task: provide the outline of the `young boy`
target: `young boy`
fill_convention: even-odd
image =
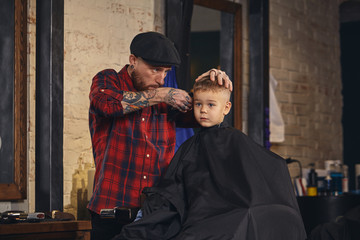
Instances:
[[[147,188],[143,191],[147,197],[142,208],[144,217],[140,220],[124,227],[121,233],[116,239],[139,239],[214,240],[302,240],[306,239],[306,235],[285,160],[257,144],[240,131],[229,126],[224,122],[224,118],[229,112],[231,107],[229,90],[206,77],[197,81],[194,85],[194,114],[196,119],[201,126],[201,130],[185,142],[181,146],[172,160],[164,176],[156,187]]]

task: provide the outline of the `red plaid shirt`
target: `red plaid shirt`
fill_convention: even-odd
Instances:
[[[92,211],[98,213],[104,208],[123,207],[140,207],[140,195],[143,188],[154,184],[167,167],[174,153],[175,145],[175,123],[168,119],[168,107],[164,102],[129,114],[124,114],[121,102],[123,98],[123,91],[136,91],[125,67],[118,73],[110,69],[99,72],[93,79],[90,94],[89,124],[93,148],[93,153],[96,169],[93,194],[87,207]]]

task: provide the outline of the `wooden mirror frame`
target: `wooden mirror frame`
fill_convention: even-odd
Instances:
[[[19,200],[26,199],[27,195],[27,0],[15,0],[15,15],[14,58],[14,114],[13,118],[14,122],[14,178],[12,183],[0,183],[0,201]]]

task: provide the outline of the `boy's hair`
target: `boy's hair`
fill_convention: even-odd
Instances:
[[[231,94],[230,90],[223,85],[219,85],[217,81],[214,81],[210,80],[210,76],[208,75],[203,77],[194,83],[193,88],[193,93],[197,92],[198,91],[208,91],[219,92],[221,91],[227,94],[228,96],[228,100],[230,100],[230,96]]]

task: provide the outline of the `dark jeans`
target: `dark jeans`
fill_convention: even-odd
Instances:
[[[125,224],[119,222],[115,219],[101,219],[99,214],[93,213],[95,212],[90,211],[91,217],[92,230],[91,231],[91,240],[106,240],[111,239],[115,236],[120,233],[122,228]]]

